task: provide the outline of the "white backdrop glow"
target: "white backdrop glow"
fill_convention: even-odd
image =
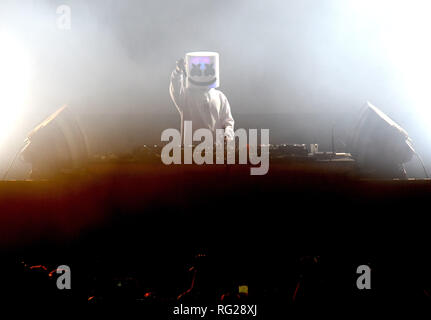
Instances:
[[[25,112],[25,107],[29,105],[28,97],[31,79],[31,64],[28,52],[12,35],[6,32],[0,32],[0,110],[0,148],[18,124]]]
[[[391,68],[391,75],[397,84],[396,88],[404,99],[406,112],[414,113],[414,118],[427,134],[427,138],[431,139],[431,54],[431,40],[430,36],[431,26],[431,1],[421,0],[402,1],[398,0],[356,0],[348,2],[355,18],[352,23],[366,35],[376,43],[376,51],[380,51],[380,55],[385,59]]]

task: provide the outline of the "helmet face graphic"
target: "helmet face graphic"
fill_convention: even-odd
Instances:
[[[215,52],[191,52],[186,54],[185,60],[187,73],[186,87],[190,88],[215,88],[219,86],[219,54]]]

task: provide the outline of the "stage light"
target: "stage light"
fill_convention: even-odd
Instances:
[[[412,146],[412,142],[407,132],[380,110],[368,102],[362,110],[358,121],[350,139],[349,150],[356,161],[362,172],[371,177],[392,178],[406,178],[406,174],[404,169],[403,164],[410,161],[415,152]]]
[[[29,134],[26,140],[27,143],[22,152],[22,158],[27,162],[32,163],[32,169],[31,178],[36,179],[47,179],[55,177],[62,174],[73,174],[81,172],[84,169],[88,159],[88,151],[86,138],[77,121],[73,115],[67,108],[67,106],[63,106],[52,114]]]
[[[17,124],[18,120],[22,117],[29,91],[29,87],[32,74],[31,62],[26,49],[14,38],[11,35],[4,32],[0,32],[0,148],[9,136]]]

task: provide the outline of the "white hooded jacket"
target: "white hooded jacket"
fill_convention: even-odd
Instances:
[[[170,86],[170,95],[181,116],[181,133],[183,138],[183,133],[184,121],[192,121],[193,131],[202,128],[210,129],[213,133],[213,138],[217,129],[224,129],[226,138],[229,139],[234,139],[234,120],[232,116],[229,103],[225,95],[219,90],[212,88],[186,88],[185,83],[185,76],[176,69],[171,73]]]

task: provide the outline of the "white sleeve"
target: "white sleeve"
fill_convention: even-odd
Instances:
[[[183,108],[184,86],[184,78],[183,74],[174,70],[171,74],[170,81],[170,85],[169,89],[171,98],[180,113],[182,113]]]
[[[221,111],[222,109],[221,115],[223,126],[225,130],[225,136],[229,139],[234,139],[234,120],[231,111],[230,105],[226,97],[222,92],[221,94],[221,100],[222,104]]]

